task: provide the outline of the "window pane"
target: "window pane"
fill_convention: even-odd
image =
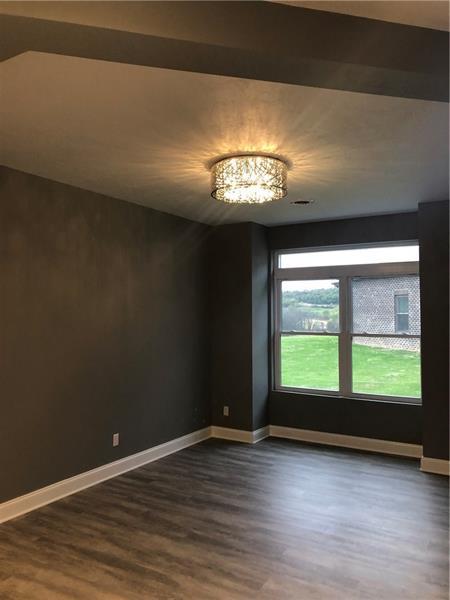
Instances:
[[[407,275],[405,276],[381,277],[357,277],[352,279],[352,298],[353,332],[358,333],[390,334],[397,333],[408,333],[412,335],[420,335],[420,298],[419,277],[415,275]],[[399,303],[397,297],[400,289],[402,296],[406,296],[406,319],[402,319],[402,326],[406,324],[407,329],[400,329],[400,318],[398,309]]]
[[[395,296],[397,313],[408,313],[409,305],[408,299],[408,295],[404,294],[402,295],[397,295]]]
[[[320,280],[282,281],[282,314],[281,331],[290,331],[339,332],[339,281],[334,279]]]
[[[409,318],[407,314],[401,314],[397,315],[397,321],[396,332],[399,333],[409,333]]]
[[[339,389],[338,361],[338,336],[292,335],[283,335],[281,339],[281,385],[289,387],[336,391]]]
[[[352,356],[353,382],[353,392],[379,395],[420,398],[421,394],[420,373],[420,343],[418,339],[385,338],[371,338],[357,336],[353,337]]]
[[[411,245],[344,249],[338,250],[312,251],[310,250],[301,252],[281,254],[279,256],[279,268],[285,268],[312,267],[346,265],[373,264],[403,262],[419,262],[419,248],[417,244],[409,244]]]

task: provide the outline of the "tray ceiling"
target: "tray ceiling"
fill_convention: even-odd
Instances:
[[[448,107],[445,103],[380,96],[120,64],[39,53],[28,52],[1,64],[0,117],[0,158],[3,165],[206,223],[249,221],[270,224],[415,210],[418,202],[448,198]],[[271,205],[239,207],[227,206],[211,199],[207,162],[225,153],[259,150],[287,157],[291,162],[288,197]],[[310,206],[297,206],[290,203],[303,198],[315,201]]]

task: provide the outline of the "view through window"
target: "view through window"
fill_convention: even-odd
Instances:
[[[418,245],[410,245],[278,253],[275,270],[275,384],[278,389],[294,389],[312,393],[323,392],[348,396],[392,398],[420,402],[420,294],[418,270]]]

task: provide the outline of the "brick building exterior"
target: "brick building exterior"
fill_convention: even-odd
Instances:
[[[387,334],[405,333],[420,335],[420,296],[419,277],[415,275],[405,276],[382,277],[372,278],[354,278],[352,283],[353,287],[353,331],[359,333],[365,332]],[[371,346],[418,351],[420,350],[420,339],[384,338],[354,338],[356,343]]]

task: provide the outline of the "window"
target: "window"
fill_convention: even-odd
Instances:
[[[420,403],[420,295],[418,269],[418,245],[405,245],[313,250],[276,253],[274,273],[274,377],[276,389],[301,391],[306,393],[403,400]]]
[[[372,264],[406,262],[418,262],[419,258],[419,249],[417,244],[413,246],[391,246],[387,252],[385,247],[367,247],[320,250],[304,250],[300,252],[294,252],[279,254],[279,268],[304,267],[317,267],[333,265],[345,265]]]
[[[307,389],[339,390],[339,363],[338,359],[339,329],[339,279],[320,280],[281,281],[282,300],[281,313],[281,354],[283,358],[281,366],[281,386],[296,387]]]
[[[409,332],[409,297],[408,293],[398,293],[394,295],[395,315],[395,328],[396,332]]]

